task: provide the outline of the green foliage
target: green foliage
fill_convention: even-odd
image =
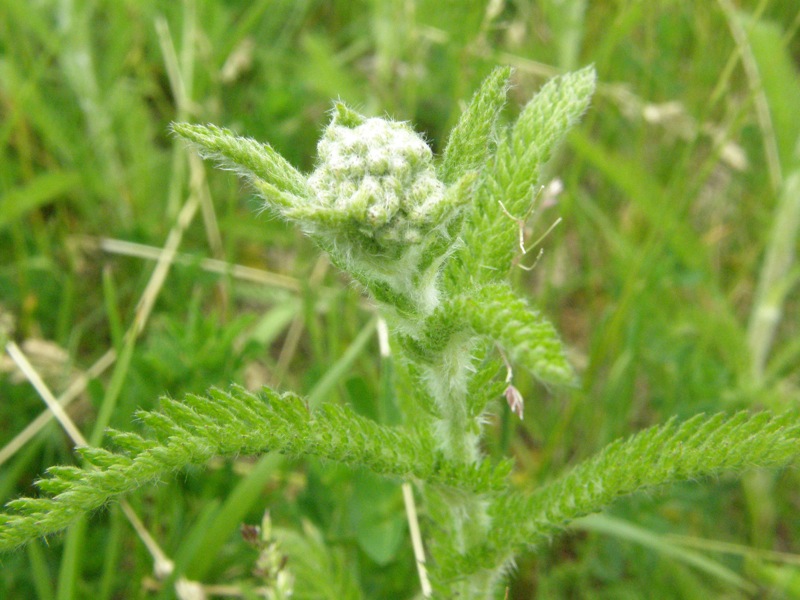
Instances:
[[[172,128],[173,132],[189,140],[199,148],[203,156],[218,161],[221,167],[235,171],[257,185],[258,191],[276,205],[288,207],[293,206],[298,200],[308,198],[310,191],[305,180],[283,157],[267,144],[262,144],[252,139],[240,137],[225,129],[212,125],[205,126],[180,123],[173,123]]]
[[[19,499],[9,505],[19,514],[6,517],[2,541],[6,548],[64,527],[82,513],[105,504],[110,497],[128,492],[191,464],[203,464],[213,457],[274,451],[293,456],[313,455],[421,483],[431,503],[444,507],[445,531],[460,541],[451,547],[463,556],[482,542],[492,526],[486,508],[489,495],[505,488],[506,467],[497,468],[481,458],[479,445],[487,397],[472,382],[477,372],[485,383],[485,372],[475,368],[472,352],[478,340],[497,342],[542,381],[572,383],[574,376],[553,327],[506,286],[489,285],[458,296],[444,297],[440,275],[451,260],[462,274],[496,266],[482,263],[484,255],[453,252],[462,232],[468,239],[486,216],[476,198],[502,208],[504,198],[513,208],[533,189],[538,170],[558,137],[582,113],[593,87],[594,73],[588,69],[545,87],[539,99],[530,103],[494,157],[497,119],[508,87],[509,69],[496,69],[486,80],[453,132],[437,175],[429,146],[407,124],[362,116],[339,102],[318,146],[319,164],[307,180],[269,146],[213,126],[174,124],[173,131],[198,147],[202,154],[245,176],[264,199],[268,209],[296,223],[374,295],[386,309],[417,368],[412,377],[427,393],[418,395],[435,419],[421,422],[420,435],[385,427],[329,403],[312,415],[296,395],[279,396],[267,389],[261,398],[237,388],[228,394],[212,390],[209,397],[190,395],[182,402],[163,399],[160,412],[141,412],[139,418],[152,429],[154,439],[115,432],[114,439],[127,453],[118,455],[98,448],[82,448],[81,455],[93,469],[61,468],[40,484],[54,499]],[[495,564],[490,577],[461,583],[464,595],[479,597],[494,588],[504,565]],[[485,181],[498,179],[497,169],[507,177],[498,196],[484,199]],[[453,496],[440,486],[453,486],[460,491]],[[448,553],[446,540],[437,552]]]
[[[718,414],[710,417],[698,415],[680,425],[673,420],[664,425],[647,429],[626,440],[619,440],[606,447],[596,456],[576,466],[567,473],[525,498],[518,495],[504,496],[498,504],[497,510],[513,517],[498,527],[496,542],[534,545],[577,517],[597,511],[620,496],[671,483],[738,472],[746,469],[782,466],[797,458],[800,447],[800,420],[795,412],[774,416],[764,412],[753,415],[741,411],[733,416]]]
[[[564,348],[553,325],[538,311],[528,306],[524,299],[518,297],[506,284],[484,286],[458,297],[452,301],[453,310],[461,315],[474,332],[496,342],[509,353],[512,361],[524,367],[539,380],[547,383],[575,385],[576,376],[564,353]]]
[[[451,485],[475,492],[503,489],[509,465],[462,465],[450,463],[433,451],[430,443],[405,431],[381,426],[344,408],[329,404],[312,414],[302,399],[290,394],[279,395],[266,389],[260,394],[252,394],[240,388],[229,391],[211,390],[208,396],[189,395],[181,402],[164,398],[159,412],[140,412],[139,419],[151,429],[153,437],[144,438],[131,432],[111,432],[112,440],[125,452],[113,453],[100,448],[84,447],[79,452],[90,467],[54,467],[49,471],[50,477],[39,482],[40,488],[55,496],[51,499],[17,499],[8,505],[19,514],[3,516],[0,546],[7,549],[24,543],[36,537],[63,529],[81,515],[104,505],[112,497],[129,492],[191,465],[203,465],[216,456],[232,457],[237,455],[276,452],[292,457],[315,456],[343,463],[355,468],[365,468],[382,475],[416,479],[442,485]]]
[[[467,172],[483,168],[497,140],[497,123],[501,110],[505,103],[511,69],[506,67],[495,69],[483,83],[453,129],[443,153],[438,172],[440,179],[446,183],[451,183]]]
[[[280,549],[292,558],[291,570],[301,581],[308,582],[307,586],[291,596],[298,598],[336,600],[357,600],[363,597],[355,577],[347,566],[342,552],[336,552],[326,541],[322,533],[310,521],[303,521],[301,531],[278,529],[274,532],[280,544]]]
[[[714,486],[681,485],[665,496],[630,497],[614,511],[648,536],[626,536],[620,527],[599,527],[543,545],[577,515],[601,509],[618,496],[680,480],[783,464],[798,453],[795,416],[689,418],[698,412],[783,410],[797,400],[797,136],[796,8],[787,3],[729,3],[707,12],[688,2],[643,10],[641,3],[533,2],[254,1],[249,3],[40,3],[0,2],[0,99],[8,114],[0,129],[0,312],[9,308],[17,327],[6,339],[19,342],[54,393],[79,383],[81,372],[111,347],[119,352],[113,376],[90,368],[88,387],[68,413],[98,441],[107,424],[126,429],[134,406],[151,407],[166,389],[176,398],[231,381],[303,392],[285,397],[268,390],[250,396],[262,407],[243,409],[242,389],[191,396],[142,416],[152,434],[113,433],[121,452],[85,449],[87,468],[53,467],[41,488],[52,497],[20,502],[2,531],[42,535],[36,525],[107,500],[196,464],[203,467],[127,498],[175,564],[172,579],[233,583],[245,597],[285,565],[296,579],[295,598],[412,597],[419,587],[399,504],[398,478],[414,482],[435,597],[641,597],[731,597],[796,595],[791,566],[773,566],[800,536],[793,506],[797,471],[749,473],[742,488],[730,477]],[[38,545],[4,557],[0,597],[137,597],[153,584],[153,559],[114,509],[70,533],[64,544]],[[30,494],[25,485],[50,465],[70,462],[71,444],[52,427],[23,446],[4,446],[0,480],[5,497]],[[295,225],[371,295],[390,324],[393,356],[376,361],[365,302],[326,273],[310,244],[296,244]],[[0,361],[0,421],[9,439],[42,410],[13,365]],[[258,520],[266,503],[279,524],[273,535],[282,552],[262,574],[234,533],[240,522]],[[185,149],[166,124],[187,118],[226,126],[175,125],[203,154],[242,175],[263,199],[266,218],[255,219],[234,178],[185,162]],[[515,269],[531,232],[554,221],[556,209],[567,225],[546,239],[545,253],[530,276]],[[587,122],[558,153],[558,141],[586,108],[594,81],[591,71],[566,72],[591,61],[603,82]],[[514,384],[527,404],[522,423],[498,401]],[[591,459],[597,447],[673,414],[680,418],[612,445]],[[533,544],[537,554],[520,559],[507,594],[502,589],[512,557]],[[336,96],[332,118],[314,161],[320,122]],[[50,365],[35,350],[43,342],[64,355]],[[486,461],[484,453],[517,459],[512,486],[506,462]],[[278,460],[271,452],[327,458],[301,463]],[[372,130],[411,142],[401,153]],[[518,106],[550,75],[552,79],[514,119]],[[127,257],[117,256],[122,239],[142,244]],[[272,279],[243,265],[296,275]],[[566,327],[567,353],[550,321]],[[143,279],[158,256],[158,278]],[[554,174],[564,183],[539,192]],[[477,89],[459,120],[459,103]],[[171,579],[155,582],[169,596]],[[369,408],[380,389],[380,409]]]
[[[459,562],[443,568],[462,575],[476,565],[491,564],[524,548],[537,546],[579,517],[601,510],[622,496],[672,483],[740,472],[746,469],[783,466],[800,456],[800,419],[795,412],[774,416],[764,412],[753,415],[741,412],[733,416],[718,414],[712,416],[698,415],[679,425],[674,419],[664,425],[650,428],[624,440],[617,440],[589,459],[532,493],[516,492],[500,495],[490,510],[494,525],[486,544],[469,557],[458,557]]]
[[[461,252],[463,263],[473,269],[465,268],[463,278],[470,277],[474,282],[504,281],[507,277],[519,245],[520,221],[524,222],[532,209],[537,193],[536,187],[542,167],[550,157],[556,145],[586,111],[595,86],[595,70],[587,67],[579,71],[551,80],[526,106],[510,131],[501,133],[496,153],[478,184],[472,221],[464,233],[465,246]]]

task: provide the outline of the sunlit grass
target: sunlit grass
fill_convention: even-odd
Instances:
[[[153,408],[154,399],[236,381],[249,387],[267,383],[306,394],[320,389],[366,414],[382,388],[376,339],[360,337],[373,316],[351,284],[334,275],[314,249],[277,221],[256,213],[257,204],[234,176],[203,167],[169,136],[167,124],[175,119],[214,122],[267,141],[305,172],[313,166],[315,141],[333,96],[370,113],[415,121],[438,149],[469,93],[495,63],[516,67],[514,97],[528,99],[546,76],[594,62],[601,78],[593,109],[551,165],[565,190],[540,208],[527,239],[536,240],[558,216],[564,221],[543,240],[544,253],[533,271],[517,277],[563,330],[583,380],[580,391],[554,394],[523,380],[517,382],[528,403],[524,425],[499,414],[490,452],[515,454],[518,481],[531,488],[613,439],[679,414],[797,405],[798,392],[797,198],[800,79],[797,72],[799,11],[791,2],[691,3],[490,2],[465,2],[449,14],[436,2],[108,2],[38,3],[10,0],[0,5],[0,306],[14,321],[13,338],[55,395],[73,397],[67,411],[85,437],[98,441],[106,424],[128,430],[135,408]],[[616,506],[613,521],[590,524],[523,562],[511,597],[677,597],[793,597],[797,592],[798,477],[790,472],[674,489]],[[419,587],[409,543],[376,547],[377,541],[404,527],[400,491],[353,486],[353,473],[312,461],[301,465],[243,459],[133,496],[128,501],[163,554],[194,580],[237,588],[260,583],[250,573],[256,555],[236,533],[241,522],[258,523],[267,506],[276,525],[305,535],[284,534],[301,573],[312,555],[322,566],[317,597],[411,597]],[[5,597],[112,598],[174,588],[152,574],[160,555],[141,541],[120,511],[112,510],[61,541],[5,557],[1,577]],[[43,424],[43,431],[1,451],[0,489],[3,500],[30,493],[31,481],[49,466],[73,461],[72,444],[59,427]],[[3,359],[0,383],[0,445],[11,443],[45,408],[11,360]],[[373,502],[389,508],[368,523],[351,508]],[[698,569],[697,554],[717,565]],[[737,543],[738,554],[711,543]]]

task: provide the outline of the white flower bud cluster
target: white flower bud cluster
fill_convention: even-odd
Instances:
[[[425,233],[438,224],[433,222],[436,207],[444,198],[444,185],[435,176],[431,150],[422,138],[404,123],[369,117],[353,127],[338,124],[336,119],[330,124],[318,145],[319,165],[309,179],[309,184],[326,211],[335,211],[341,220],[352,223],[361,233],[381,243],[415,243],[420,241]]]

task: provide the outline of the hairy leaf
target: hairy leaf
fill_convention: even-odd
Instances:
[[[509,143],[499,147],[493,175],[503,190],[503,197],[507,210],[512,213],[526,213],[530,205],[531,192],[538,179],[540,168],[550,157],[557,143],[561,141],[569,129],[576,124],[587,108],[594,90],[596,77],[594,68],[590,67],[550,80],[526,106],[512,129]]]
[[[450,577],[470,571],[482,564],[493,565],[508,559],[521,549],[539,544],[577,518],[601,510],[619,497],[671,483],[741,471],[748,468],[782,466],[800,457],[800,419],[794,412],[776,416],[767,413],[752,414],[741,412],[731,416],[717,414],[712,416],[698,415],[680,425],[674,421],[643,431],[627,439],[615,441],[594,457],[587,460],[532,494],[512,493],[499,496],[489,512],[493,515],[493,526],[488,543],[469,554],[456,557],[444,569]]]
[[[497,342],[509,354],[512,361],[522,366],[542,382],[573,385],[576,381],[576,375],[566,357],[564,347],[553,325],[537,310],[531,307],[505,284],[485,286],[465,295],[458,297],[453,304],[475,332]]]
[[[507,67],[497,67],[484,81],[452,131],[443,155],[439,173],[440,179],[447,184],[453,183],[466,172],[482,167],[489,155],[490,149],[496,142],[496,121],[505,102],[511,69]]]
[[[418,338],[403,338],[404,346],[418,360],[434,360],[455,337],[466,332],[483,337],[500,345],[513,361],[526,369],[542,382],[549,383],[575,385],[576,375],[566,356],[564,347],[554,327],[543,315],[514,293],[507,284],[491,284],[470,290],[446,302],[424,323],[424,335]]]
[[[293,167],[276,151],[270,146],[249,138],[238,136],[228,130],[212,125],[202,125],[182,123],[172,123],[172,130],[198,148],[202,156],[218,161],[222,167],[232,170],[248,179],[264,197],[281,205],[293,205],[292,201],[287,198],[287,194],[303,198],[308,197],[310,193],[305,177]]]
[[[509,462],[496,465],[486,461],[472,466],[448,461],[432,449],[432,443],[404,430],[380,425],[340,406],[328,405],[317,411],[310,411],[302,398],[291,394],[280,395],[266,388],[257,395],[235,386],[230,391],[212,390],[206,396],[187,395],[182,402],[164,398],[160,412],[144,412],[139,415],[158,441],[154,443],[131,433],[112,432],[112,436],[126,451],[120,454],[97,448],[81,448],[80,453],[89,465],[86,469],[63,467],[51,469],[41,488],[56,494],[53,498],[21,498],[8,503],[12,513],[0,515],[0,549],[9,549],[64,528],[81,515],[102,506],[111,498],[157,481],[190,465],[202,465],[214,456],[233,456],[273,451],[296,457],[311,455],[370,470],[385,476],[416,479],[478,493],[502,490],[510,468]]]
[[[465,245],[453,265],[450,277],[461,285],[487,281],[506,280],[514,256],[518,250],[520,227],[527,217],[534,201],[541,168],[550,157],[556,145],[579,119],[587,107],[595,86],[595,73],[593,66],[550,80],[528,104],[513,127],[505,143],[500,143],[492,165],[485,170],[476,192],[476,203],[463,234]]]

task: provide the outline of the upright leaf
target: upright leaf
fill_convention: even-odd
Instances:
[[[579,119],[588,106],[595,84],[595,71],[591,66],[549,81],[524,109],[504,143],[499,143],[494,161],[484,172],[476,192],[475,207],[463,233],[465,246],[451,272],[451,277],[462,284],[505,280],[519,245],[519,232],[535,198],[535,187],[538,182],[542,165],[549,159],[556,145]]]
[[[439,177],[444,183],[449,184],[454,182],[467,172],[482,167],[489,155],[490,149],[496,142],[496,129],[498,117],[505,102],[511,70],[509,67],[498,67],[486,78],[455,126],[450,136],[444,152],[439,170]]]

